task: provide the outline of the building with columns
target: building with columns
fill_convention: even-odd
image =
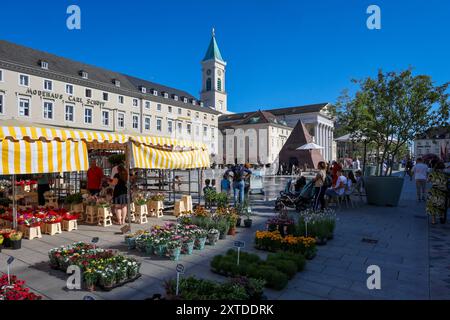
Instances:
[[[263,111],[240,113],[221,115],[219,119],[219,153],[216,159],[217,163],[232,164],[236,158],[240,163],[246,162],[277,166],[280,154],[279,154],[290,135],[297,126],[303,126],[315,143],[323,147],[319,152],[324,161],[330,161],[336,158],[336,149],[333,143],[333,136],[334,122],[329,110],[331,105],[327,102],[318,104],[284,108],[270,109]],[[266,135],[268,137],[257,140],[257,144],[251,143],[250,140],[244,140],[253,129],[259,132],[266,127],[261,128],[260,121],[252,121],[249,119],[265,118],[270,120],[264,120],[270,127]],[[246,149],[252,149],[257,150],[258,157],[255,162],[255,157],[244,157],[240,156]],[[260,151],[267,151],[267,156]],[[238,143],[242,140],[242,146]],[[251,153],[256,151],[248,151]]]

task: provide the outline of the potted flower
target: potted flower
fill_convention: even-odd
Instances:
[[[144,196],[144,195],[140,193],[136,195],[134,201],[136,213],[139,215],[144,214],[145,216],[148,212],[147,205],[148,201]]]
[[[167,242],[167,249],[166,253],[169,258],[174,261],[178,261],[181,253],[181,250],[182,244],[180,240],[181,238],[178,236],[176,236]]]
[[[190,234],[186,234],[185,232],[185,236],[182,239],[182,246],[181,253],[185,254],[190,255],[193,253],[195,238]]]
[[[250,218],[251,214],[251,210],[248,206],[245,211],[244,210],[246,217],[246,219],[244,221],[244,226],[247,228],[251,228],[252,224],[252,219]]]
[[[96,270],[98,271],[99,283],[105,288],[111,288],[114,286],[116,279],[115,275],[115,271],[110,267],[109,266],[102,270]]]
[[[208,231],[208,243],[211,245],[215,245],[218,240],[219,240],[220,234],[219,230],[213,228]]]
[[[154,242],[154,238],[150,236],[149,236],[145,238],[144,243],[144,250],[148,256],[154,253],[155,251]]]
[[[133,279],[137,277],[139,271],[140,265],[138,262],[133,259],[129,258],[128,257],[127,266],[127,274],[129,279]]]
[[[83,212],[83,195],[80,193],[73,193],[75,194],[71,194],[66,197],[65,202],[69,207],[72,212]]]
[[[198,250],[203,250],[205,245],[208,234],[208,233],[206,230],[202,229],[197,229],[195,233],[195,237],[194,248]]]
[[[98,274],[95,270],[88,268],[83,272],[83,275],[86,288],[89,291],[93,291],[95,290],[95,286],[97,282],[98,278]]]
[[[225,239],[228,232],[229,226],[229,222],[224,219],[220,219],[217,223],[217,229],[219,230],[220,234],[219,239]]]
[[[13,250],[16,250],[21,248],[21,245],[23,234],[21,231],[17,231],[10,234],[10,236],[11,246]]]
[[[162,237],[155,237],[154,241],[153,242],[154,253],[159,256],[161,257],[164,256],[167,250],[167,246],[168,240],[166,237],[160,236]]]

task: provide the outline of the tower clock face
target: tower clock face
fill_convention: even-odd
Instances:
[[[208,68],[207,73],[208,76],[211,75],[211,70],[209,69]]]
[[[222,75],[222,71],[220,70],[218,70],[218,76],[221,76]]]

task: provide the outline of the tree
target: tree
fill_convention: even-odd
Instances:
[[[346,91],[338,100],[337,105],[338,120],[345,129],[356,139],[364,139],[368,142],[376,145],[377,155],[382,155],[377,158],[379,176],[383,172],[382,167],[385,160],[394,160],[400,151],[404,150],[406,144],[433,126],[449,125],[449,95],[447,91],[450,82],[439,86],[435,86],[430,76],[422,75],[413,76],[411,68],[401,72],[392,72],[384,73],[380,70],[376,78],[369,78],[351,81],[360,87],[352,98]],[[391,166],[389,174],[393,173]]]

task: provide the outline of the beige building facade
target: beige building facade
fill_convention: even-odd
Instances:
[[[219,112],[206,106],[204,102],[183,91],[81,63],[0,40],[0,123],[7,124],[8,120],[46,126],[106,131],[167,137],[204,142],[209,146],[211,153],[217,153],[218,121]]]

